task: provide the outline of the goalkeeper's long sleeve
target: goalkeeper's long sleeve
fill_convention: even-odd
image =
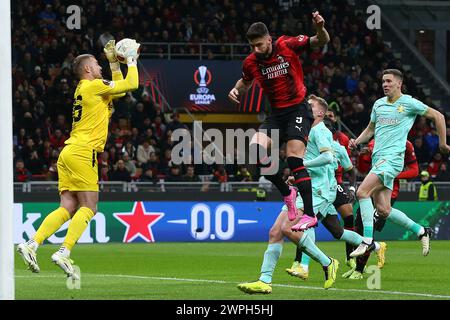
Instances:
[[[132,91],[137,89],[139,85],[139,80],[138,71],[136,63],[129,63],[127,75],[125,79],[116,81],[109,81],[101,79],[98,79],[91,81],[91,88],[95,94],[102,95],[115,95]]]
[[[304,160],[304,164],[307,168],[310,167],[318,167],[323,165],[330,164],[333,162],[333,155],[331,151],[328,151],[321,153],[319,156],[313,159],[309,160]]]
[[[122,72],[120,68],[120,63],[118,62],[113,62],[115,63],[110,63],[110,67],[112,74],[112,80],[115,81],[124,80]],[[112,98],[115,99],[120,98],[126,95],[126,93],[119,93],[121,94],[113,95]]]

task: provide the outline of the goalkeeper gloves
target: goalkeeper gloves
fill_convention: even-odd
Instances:
[[[113,63],[118,62],[115,52],[115,40],[109,40],[105,46],[104,48],[104,52],[109,62],[109,63]]]
[[[110,64],[110,68],[112,72],[115,72],[120,71],[120,65],[118,60],[116,56],[115,47],[115,40],[109,40],[105,46],[104,48],[104,52]]]

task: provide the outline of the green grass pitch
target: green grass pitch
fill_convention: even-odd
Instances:
[[[421,243],[417,241],[388,241],[387,262],[381,273],[381,290],[370,290],[367,286],[367,277],[363,280],[350,280],[341,278],[342,273],[349,269],[345,264],[344,244],[340,242],[319,242],[319,247],[327,254],[338,259],[340,263],[335,289],[327,290],[322,289],[324,275],[320,266],[312,260],[310,268],[310,278],[306,281],[291,277],[284,270],[290,265],[294,256],[294,246],[290,243],[285,243],[282,254],[274,274],[272,295],[248,295],[239,291],[236,287],[239,282],[255,281],[258,277],[266,243],[165,243],[143,244],[108,244],[78,245],[73,249],[72,257],[81,269],[81,288],[69,290],[66,285],[66,279],[62,271],[50,262],[50,255],[59,248],[54,245],[42,245],[38,251],[38,260],[41,270],[40,274],[33,274],[27,270],[20,256],[15,253],[16,299],[134,299],[205,300],[218,299],[222,300],[323,299],[350,299],[354,300],[371,299],[450,299],[450,241],[432,241],[432,249],[429,256],[423,257],[421,253]],[[372,256],[368,265],[376,264],[376,258]]]

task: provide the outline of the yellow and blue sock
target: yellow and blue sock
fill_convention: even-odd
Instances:
[[[371,198],[367,198],[365,199],[361,199],[360,198],[359,203],[361,210],[361,215],[363,226],[363,241],[369,244],[372,242],[373,238],[373,221],[374,209]]]

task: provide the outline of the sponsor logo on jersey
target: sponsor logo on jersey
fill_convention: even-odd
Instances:
[[[288,73],[288,69],[290,65],[282,56],[278,55],[277,58],[280,63],[277,64],[272,66],[266,67],[262,67],[261,69],[262,75],[267,77],[267,79],[272,79],[284,75]]]
[[[400,122],[399,121],[398,119],[395,119],[383,117],[378,119],[378,123],[382,125],[396,125]]]

